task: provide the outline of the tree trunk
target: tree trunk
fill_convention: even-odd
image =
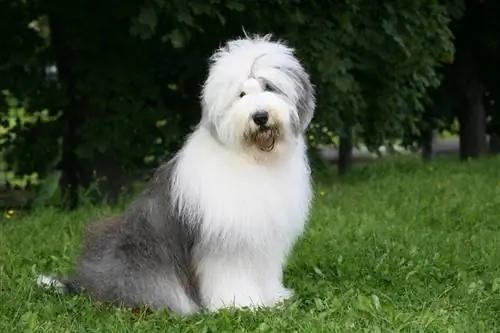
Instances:
[[[485,88],[479,74],[479,69],[478,50],[480,46],[478,39],[478,33],[481,22],[480,11],[481,1],[473,0],[467,0],[464,21],[463,23],[466,30],[457,38],[456,68],[457,80],[461,102],[460,108],[458,112],[460,144],[460,159],[465,160],[483,155],[487,152],[486,125],[486,115],[484,101]]]
[[[435,105],[431,105],[427,107],[422,116],[422,121],[420,126],[419,145],[421,152],[422,158],[425,162],[434,160],[435,154],[433,145],[435,137],[435,124],[434,111]],[[435,96],[439,96],[438,94],[442,89],[441,87],[435,92]],[[434,102],[437,103],[437,98],[434,96]]]
[[[436,132],[431,128],[427,128],[422,131],[421,136],[421,149],[422,159],[425,161],[430,161],[434,160],[435,156],[435,152],[433,144],[436,136]]]
[[[469,63],[463,65],[467,66],[462,70],[467,71],[463,78],[464,82],[462,92],[463,100],[459,112],[459,118],[460,156],[461,160],[466,160],[470,158],[476,158],[487,153],[486,122],[486,116],[484,104],[484,87],[478,76],[471,58]]]
[[[67,28],[66,21],[58,8],[54,8],[49,13],[49,24],[51,32],[51,45],[55,58],[60,80],[65,90],[66,103],[62,106],[63,114],[61,118],[62,124],[62,154],[61,161],[59,165],[62,173],[60,185],[64,206],[70,209],[75,209],[78,205],[78,193],[80,185],[79,172],[79,168],[80,162],[76,152],[79,145],[78,130],[81,119],[81,115],[85,108],[84,98],[77,96],[76,87],[76,76],[72,68],[74,60],[74,53],[68,42],[72,39],[66,35]]]
[[[500,136],[496,133],[494,132],[490,134],[489,147],[489,153],[492,154],[499,154],[500,152]]]
[[[95,151],[91,160],[86,160],[86,162],[80,169],[80,185],[86,189],[86,198],[91,204],[104,203],[110,205],[114,205],[118,203],[120,198],[129,190],[132,183],[140,177],[135,177],[130,171],[125,169],[119,158],[114,158],[108,153],[102,153]]]
[[[352,152],[353,154],[352,134],[350,129],[347,129],[345,133],[341,136],[339,141],[338,160],[338,175],[342,176],[349,172],[352,169],[353,159]]]

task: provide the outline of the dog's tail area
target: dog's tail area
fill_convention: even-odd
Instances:
[[[54,276],[43,275],[39,275],[36,281],[37,285],[48,288],[52,288],[56,290],[56,292],[63,294],[78,294],[84,292],[84,288],[80,286],[76,280],[69,278],[61,278]]]

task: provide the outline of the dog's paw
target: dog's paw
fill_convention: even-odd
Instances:
[[[257,310],[265,307],[265,303],[259,301],[255,302],[249,299],[243,299],[245,300],[240,299],[240,300],[216,301],[212,301],[207,304],[206,307],[209,311],[214,312],[218,311],[222,309],[229,309],[233,308],[234,309]]]
[[[294,292],[292,289],[288,289],[288,288],[283,287],[279,289],[275,295],[273,301],[273,305],[276,306],[282,305],[285,301],[290,299],[293,298],[295,293]]]
[[[295,294],[293,290],[288,288],[283,288],[281,292],[279,294],[279,299],[282,300],[287,300],[295,296],[293,295]]]

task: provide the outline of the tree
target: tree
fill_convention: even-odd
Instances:
[[[499,82],[497,74],[500,40],[496,32],[500,27],[498,19],[500,12],[500,6],[497,2],[489,0],[446,0],[449,15],[454,19],[450,26],[455,36],[456,54],[454,62],[443,71],[444,81],[438,92],[432,96],[433,117],[439,121],[431,127],[437,130],[451,130],[455,117],[459,123],[458,132],[460,140],[460,159],[465,160],[481,156],[488,152],[487,139],[487,134],[490,134],[490,147],[494,149],[495,137],[500,131],[498,126],[500,115],[496,101],[499,95]],[[489,124],[486,118],[490,118]]]
[[[348,152],[352,144],[363,143],[376,147],[400,137],[405,125],[412,124],[423,111],[423,102],[427,89],[440,83],[436,68],[452,58],[453,50],[446,9],[433,1],[386,1],[382,6],[368,0],[327,2],[295,0],[288,2],[274,0],[266,2],[234,1],[184,1],[176,0],[125,2],[110,0],[98,2],[33,0],[5,6],[1,14],[16,22],[6,38],[15,41],[23,34],[29,34],[31,39],[22,38],[24,44],[2,49],[0,54],[9,66],[0,70],[0,86],[21,102],[29,116],[42,109],[48,110],[50,121],[40,121],[28,126],[15,125],[13,138],[5,144],[9,165],[16,166],[16,172],[49,175],[56,160],[62,172],[61,188],[68,207],[77,207],[79,188],[91,189],[94,180],[99,179],[97,189],[100,194],[116,200],[121,186],[142,175],[176,150],[183,136],[199,119],[198,99],[200,86],[206,74],[207,57],[221,41],[242,34],[242,25],[248,32],[273,33],[288,40],[305,64],[317,89],[318,101],[317,117],[307,136],[319,138],[317,130],[341,134]],[[57,80],[50,79],[44,69],[53,64],[57,67]],[[20,51],[31,66],[16,62]],[[14,80],[15,70],[22,71],[23,81]],[[26,28],[35,23],[43,29]],[[32,164],[25,156],[36,156]],[[44,148],[42,154],[37,139]]]
[[[372,150],[401,138],[406,128],[412,127],[425,110],[425,100],[428,90],[438,86],[441,78],[438,71],[442,65],[452,61],[454,52],[447,8],[433,1],[408,1],[403,3],[396,1],[385,1],[383,5],[375,2],[361,0],[330,3],[297,1],[287,7],[289,15],[284,17],[292,23],[286,24],[269,19],[263,21],[277,23],[272,29],[284,33],[296,45],[300,46],[299,52],[309,66],[318,91],[318,113],[315,121],[325,124],[339,134],[348,151],[353,144],[364,143]],[[343,160],[338,164],[341,172],[349,165],[350,153],[342,151]]]
[[[460,157],[465,160],[471,157],[477,157],[486,153],[487,144],[486,139],[486,118],[484,100],[485,90],[485,86],[480,74],[479,61],[482,52],[480,40],[478,34],[482,29],[482,10],[480,1],[474,0],[467,0],[465,3],[465,10],[461,26],[457,28],[457,51],[456,60],[454,66],[457,85],[457,91],[460,97],[461,106],[458,112],[458,118],[460,125],[459,135],[460,137]]]

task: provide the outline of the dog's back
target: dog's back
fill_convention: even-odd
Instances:
[[[85,247],[76,269],[74,280],[78,281],[79,285],[90,292],[95,299],[100,301],[117,302],[129,307],[137,307],[146,304],[153,309],[169,308],[174,312],[185,314],[195,312],[197,307],[193,299],[193,291],[189,291],[191,283],[189,274],[180,262],[180,253],[173,255],[172,242],[166,241],[164,235],[156,234],[146,221],[128,221],[123,219],[127,217],[94,223],[89,226]]]
[[[133,308],[145,305],[154,310],[168,308],[179,314],[189,314],[199,311],[196,288],[191,272],[189,249],[193,241],[188,238],[191,233],[182,222],[175,219],[163,186],[168,184],[171,168],[170,164],[160,168],[147,189],[130,207],[123,215],[105,220],[99,220],[89,224],[85,233],[84,245],[74,273],[70,278],[57,280],[53,278],[38,279],[40,284],[59,286],[60,290],[67,292],[84,290],[90,294],[95,301],[110,302]]]

